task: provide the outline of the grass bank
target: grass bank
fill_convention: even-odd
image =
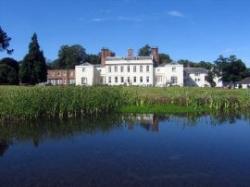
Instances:
[[[4,119],[8,120],[13,119],[36,119],[41,117],[52,118],[64,118],[88,115],[100,115],[113,112],[132,113],[174,113],[197,112],[229,112],[241,111],[248,112],[250,108],[250,90],[231,90],[223,89],[201,88],[153,88],[131,87],[107,87],[103,86],[99,87],[28,87],[0,86],[0,119]]]

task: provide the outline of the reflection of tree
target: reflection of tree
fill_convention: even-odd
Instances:
[[[8,142],[5,140],[0,139],[0,157],[2,157],[7,150],[8,150],[9,146]]]
[[[160,127],[159,123],[163,121],[165,124],[174,120],[178,120],[181,123],[173,123],[176,124],[180,124],[184,127],[192,127],[200,124],[200,121],[209,120],[208,123],[213,126],[224,124],[224,122],[233,123],[237,120],[242,118],[242,115],[238,114],[215,114],[211,115],[205,114],[190,114],[166,115],[155,115],[151,114],[143,115],[113,115],[101,117],[91,118],[86,118],[66,120],[54,120],[48,121],[44,120],[40,120],[37,122],[23,122],[2,124],[0,127],[0,157],[4,154],[9,147],[9,143],[11,142],[28,140],[32,141],[34,146],[38,147],[41,142],[45,139],[51,138],[54,139],[60,139],[66,137],[70,137],[80,133],[83,134],[107,133],[117,128],[127,128],[133,130],[136,125],[151,132],[160,132]],[[250,115],[246,115],[245,118],[250,119]]]

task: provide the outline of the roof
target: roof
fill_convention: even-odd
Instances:
[[[125,60],[152,60],[152,57],[150,56],[140,56],[136,57],[129,58],[125,57],[107,57],[106,60],[109,61]]]
[[[238,82],[241,84],[250,84],[250,77],[248,77],[244,79]]]
[[[192,74],[196,73],[207,74],[208,72],[208,70],[204,68],[189,67],[185,68],[184,67],[184,71],[187,73]]]

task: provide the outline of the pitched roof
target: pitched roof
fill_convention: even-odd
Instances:
[[[241,84],[250,84],[250,77],[248,77],[244,79],[238,82]]]
[[[207,74],[208,72],[208,70],[204,68],[189,67],[185,68],[184,67],[184,71],[187,73],[193,74],[196,73]]]

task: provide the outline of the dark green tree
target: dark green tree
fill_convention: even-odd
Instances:
[[[232,55],[226,58],[222,56],[218,56],[220,57],[215,61],[217,71],[221,72],[223,82],[232,82],[234,83],[243,79],[248,73],[246,66],[242,60],[237,58],[235,55]]]
[[[87,54],[86,61],[92,64],[100,64],[101,62],[101,60],[100,55],[91,54]]]
[[[139,49],[138,55],[141,56],[150,56],[151,54],[151,49],[150,45],[146,44],[145,46]]]
[[[211,87],[215,87],[216,85],[215,81],[214,80],[215,76],[214,72],[210,71],[209,71],[207,76],[206,79],[210,84]]]
[[[184,67],[194,67],[194,65],[195,63],[189,60],[183,59],[179,60],[178,61],[179,64],[183,64]]]
[[[75,66],[80,64],[84,62],[86,59],[87,58],[86,51],[81,45],[74,45],[70,46],[66,45],[63,45],[60,49],[58,53],[58,59],[54,61],[53,66],[54,68],[65,69],[70,69],[75,67]]]
[[[35,84],[48,81],[47,80],[47,67],[44,55],[43,56],[43,51],[40,50],[40,48],[37,37],[36,33],[34,33],[32,37],[32,40],[30,44],[29,45],[29,51],[27,55],[24,58],[21,65],[20,70],[20,79],[22,83],[27,84]]]
[[[7,33],[4,31],[3,30],[0,25],[0,51],[6,50],[8,54],[11,54],[13,51],[13,49],[9,49],[9,45],[10,45],[9,43],[11,39],[12,38],[8,37]]]
[[[0,61],[0,84],[19,84],[19,78],[18,74],[19,70],[19,65],[17,61],[11,58],[5,58]]]
[[[160,64],[167,64],[172,62],[172,60],[169,55],[164,53],[160,53],[159,55],[160,59]]]

